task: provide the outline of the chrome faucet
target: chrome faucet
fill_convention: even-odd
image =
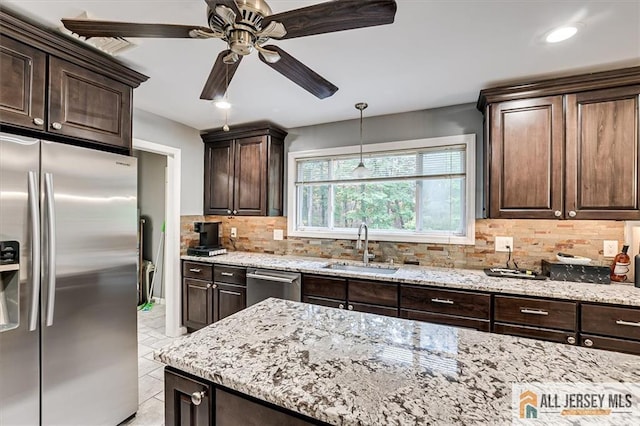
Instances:
[[[374,259],[375,255],[368,252],[368,242],[369,244],[368,235],[368,226],[364,222],[359,226],[358,233],[358,237],[356,247],[358,250],[362,248],[361,239],[362,230],[364,227],[364,243],[363,262],[365,266],[368,265],[370,259]]]

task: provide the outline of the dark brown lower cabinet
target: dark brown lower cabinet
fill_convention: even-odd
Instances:
[[[305,304],[306,303],[340,309],[344,309],[346,305],[346,300],[342,300],[330,299],[319,297],[303,295],[302,300]]]
[[[495,323],[493,331],[500,334],[505,334],[536,339],[568,344],[573,345],[577,343],[577,333],[568,331],[553,330],[527,326],[499,323]]]
[[[213,313],[213,308],[216,301],[214,300],[215,294],[211,282],[187,278],[183,278],[183,298],[182,302],[183,312],[183,325],[190,331],[196,330],[211,324],[214,320]]]
[[[214,321],[218,321],[246,308],[246,287],[228,284],[223,284],[217,283],[214,285],[216,296],[216,303],[217,305],[214,310],[216,316],[215,317]]]
[[[398,317],[398,307],[393,307],[383,306],[361,303],[352,302],[348,304],[348,309],[353,311],[369,313],[386,316],[394,317]]]
[[[580,344],[583,346],[597,349],[601,349],[640,355],[640,341],[635,341],[623,339],[598,336],[586,334],[580,334]]]
[[[168,367],[165,370],[165,426],[293,426],[326,425],[325,423],[247,396],[220,388],[204,380]]]
[[[212,419],[212,403],[213,387],[204,381],[200,381],[177,372],[165,369],[165,426],[213,426]]]

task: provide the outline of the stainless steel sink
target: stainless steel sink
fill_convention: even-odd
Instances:
[[[380,267],[372,266],[359,266],[355,265],[335,264],[330,264],[324,267],[328,269],[347,271],[352,272],[359,272],[379,274],[394,274],[399,268]]]

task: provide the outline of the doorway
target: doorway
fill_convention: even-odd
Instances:
[[[181,149],[138,139],[133,139],[133,150],[142,152],[142,157],[148,153],[158,155],[166,158],[166,178],[158,183],[165,186],[164,197],[164,243],[161,268],[163,273],[165,309],[165,334],[170,337],[176,337],[186,333],[186,329],[181,326],[180,286],[180,199],[181,177]],[[153,224],[156,230],[163,225],[158,223]]]

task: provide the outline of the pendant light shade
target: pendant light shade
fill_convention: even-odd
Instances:
[[[352,172],[354,178],[362,179],[371,176],[371,171],[364,166],[363,157],[363,111],[368,107],[367,103],[362,102],[355,105],[355,108],[360,111],[360,161],[357,167]]]

